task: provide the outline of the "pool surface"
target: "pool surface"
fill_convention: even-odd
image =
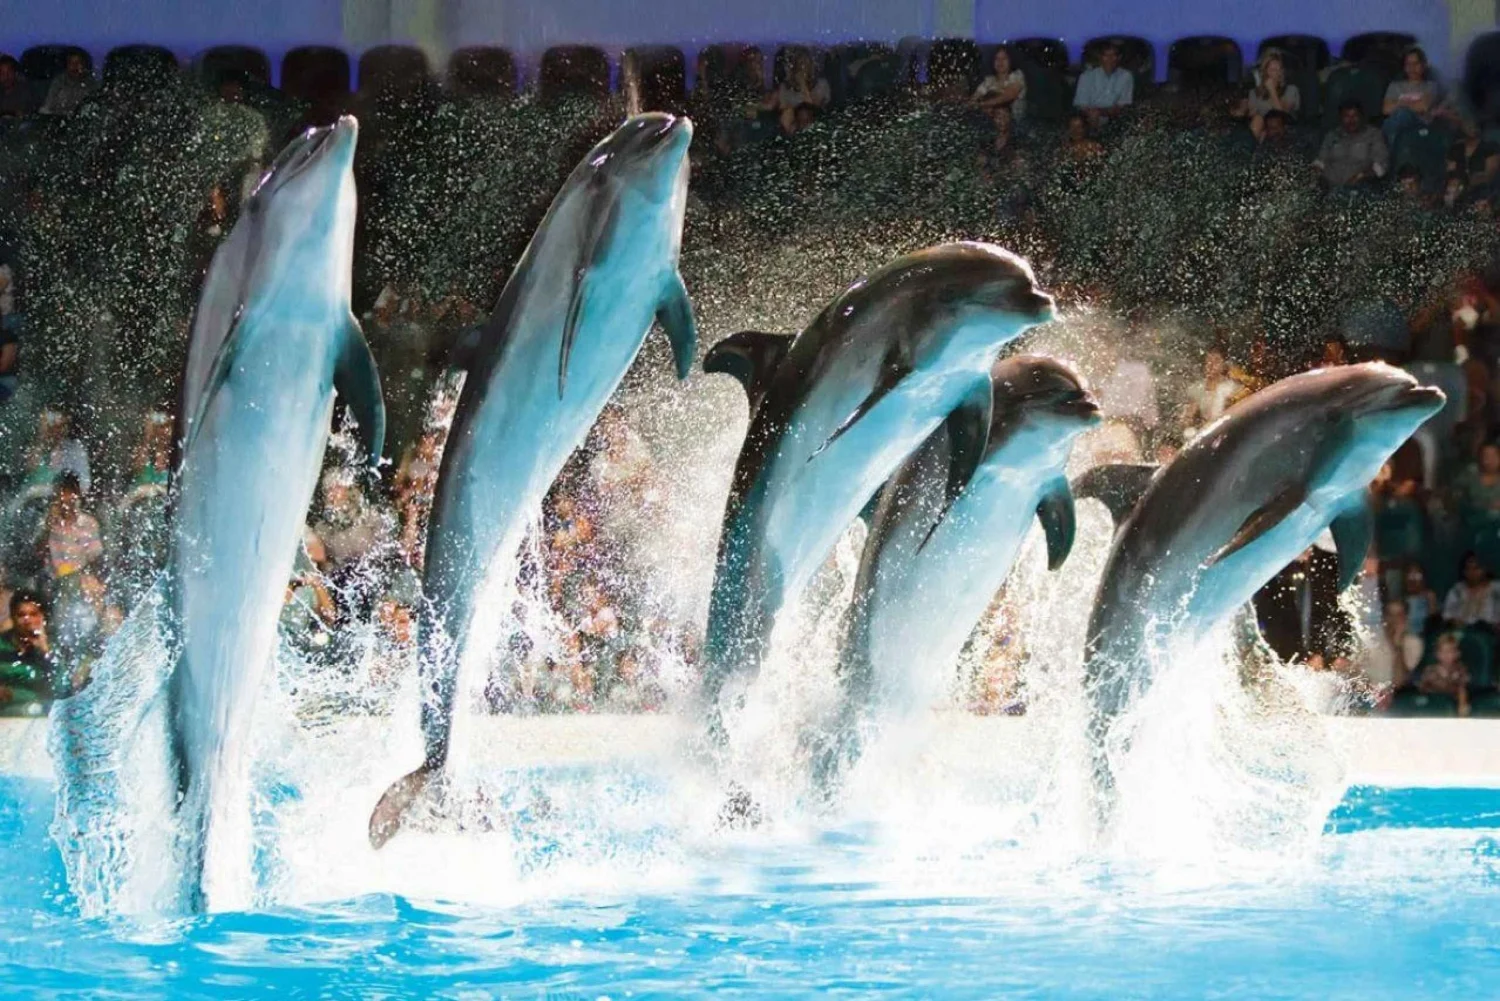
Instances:
[[[536,998],[901,996],[959,998],[1483,998],[1500,982],[1500,790],[1356,787],[1347,794],[1309,856],[1218,871],[1198,865],[1167,871],[1091,861],[1046,865],[1014,846],[914,853],[857,830],[780,837],[730,836],[666,878],[619,882],[604,870],[585,892],[572,871],[556,890],[506,904],[449,903],[377,893],[303,907],[168,921],[81,918],[46,830],[52,810],[50,786],[36,780],[0,779],[0,838],[9,872],[0,889],[0,995],[103,998],[351,997]],[[432,857],[432,865],[482,865],[485,852]],[[532,887],[548,885],[546,852],[532,857]],[[621,870],[641,867],[639,853],[619,859]]]

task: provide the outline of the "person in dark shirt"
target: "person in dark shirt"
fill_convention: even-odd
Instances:
[[[1452,145],[1447,155],[1447,171],[1449,175],[1455,175],[1460,179],[1465,190],[1479,190],[1491,183],[1500,172],[1500,146],[1483,138],[1476,123],[1466,120],[1463,124],[1461,138]]]
[[[1338,557],[1312,546],[1285,568],[1254,596],[1253,602],[1262,633],[1267,643],[1284,661],[1303,663],[1318,669],[1342,667],[1352,650],[1353,624],[1349,614],[1338,604]]]
[[[41,713],[55,696],[67,694],[69,686],[52,655],[47,633],[46,606],[40,595],[24,590],[16,590],[10,600],[11,629],[0,634],[0,713],[33,715]]]

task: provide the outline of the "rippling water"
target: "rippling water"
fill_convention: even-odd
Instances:
[[[1491,996],[1500,970],[1500,790],[1356,788],[1344,799],[1309,856],[1224,867],[1204,863],[1138,866],[1087,858],[1060,865],[1041,861],[1033,847],[977,839],[961,851],[939,844],[928,853],[873,829],[723,835],[686,853],[680,843],[662,849],[662,871],[648,873],[644,853],[617,856],[618,871],[547,873],[546,852],[530,846],[532,870],[515,902],[445,902],[378,893],[306,906],[184,920],[82,919],[66,890],[59,856],[47,836],[52,793],[42,782],[0,782],[0,840],[9,873],[0,890],[0,994],[108,998],[287,996],[292,997],[575,998],[870,995],[970,998],[1479,998]],[[435,839],[426,861],[433,867],[510,867],[515,841],[490,845],[475,834],[466,849]]]

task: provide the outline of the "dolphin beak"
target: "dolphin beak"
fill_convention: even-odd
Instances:
[[[1090,394],[1084,391],[1080,391],[1062,402],[1059,408],[1062,412],[1075,417],[1092,426],[1102,422],[1102,410],[1097,400]]]
[[[1430,417],[1438,413],[1446,404],[1446,396],[1439,388],[1419,384],[1408,386],[1402,390],[1391,409],[1418,411],[1423,412],[1426,417]]]
[[[1029,317],[1036,324],[1051,322],[1056,316],[1055,302],[1050,295],[1035,289],[1029,289],[1019,295],[1015,304],[1015,311]]]

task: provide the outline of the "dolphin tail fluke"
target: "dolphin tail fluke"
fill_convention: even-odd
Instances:
[[[751,413],[755,412],[768,390],[775,372],[785,357],[793,338],[789,335],[747,330],[730,335],[717,343],[705,355],[703,370],[707,373],[729,374],[738,380],[746,391]]]
[[[1099,500],[1106,505],[1117,528],[1130,516],[1148,487],[1159,467],[1153,464],[1138,464],[1121,463],[1095,465],[1072,483],[1072,492],[1075,498]]]
[[[417,804],[426,800],[441,776],[441,764],[434,762],[428,762],[395,782],[385,792],[374,809],[369,822],[368,837],[373,848],[379,849],[398,833],[407,821],[411,811]]]
[[[657,312],[656,317],[669,338],[672,347],[678,380],[687,378],[691,371],[697,348],[697,334],[692,305],[680,275],[674,271],[669,280]]]
[[[378,370],[357,320],[351,314],[347,319],[347,327],[336,366],[334,379],[336,391],[343,402],[351,411],[358,426],[358,435],[372,466],[379,463],[384,442],[386,416]]]

